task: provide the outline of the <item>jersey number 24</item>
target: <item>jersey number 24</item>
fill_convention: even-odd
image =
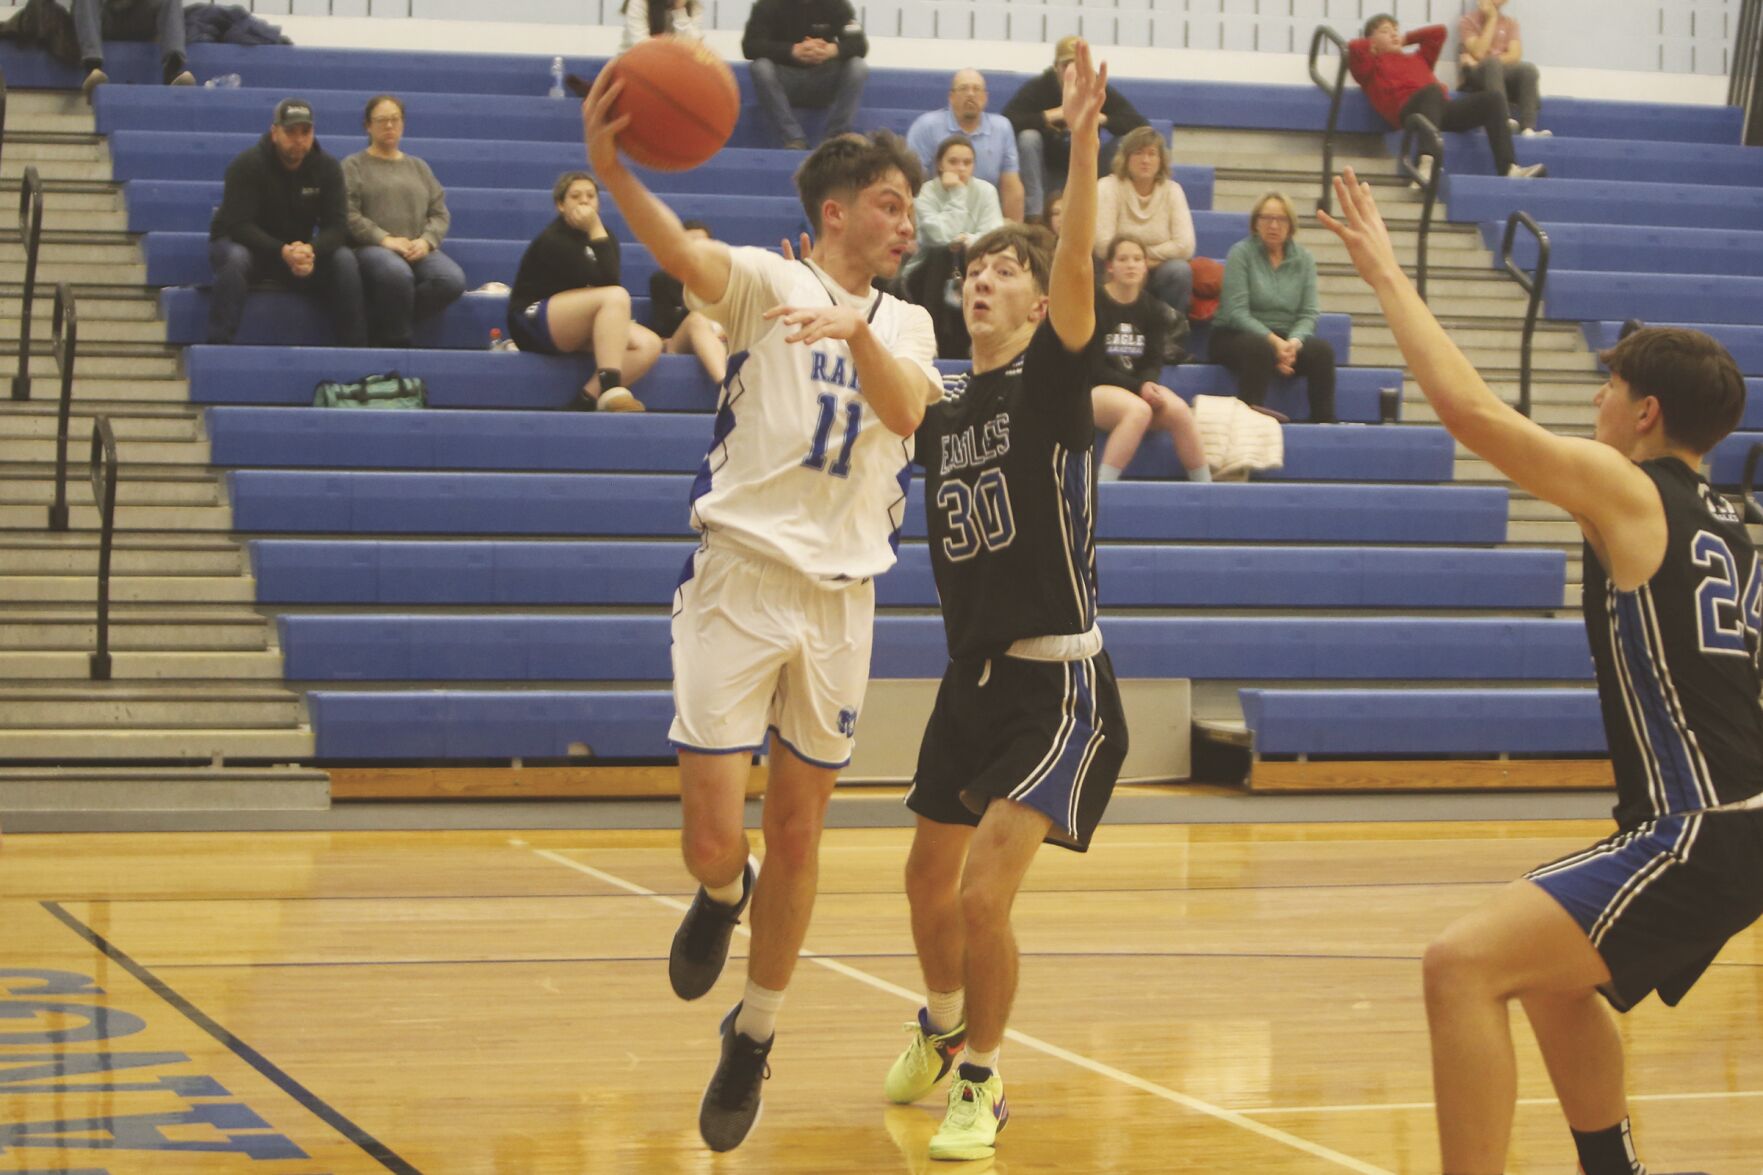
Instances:
[[[1748,579],[1741,587],[1738,564],[1726,542],[1716,534],[1703,530],[1695,535],[1691,548],[1693,562],[1708,573],[1697,588],[1697,622],[1701,648],[1707,653],[1752,656],[1756,641],[1763,632],[1763,559],[1753,559]]]

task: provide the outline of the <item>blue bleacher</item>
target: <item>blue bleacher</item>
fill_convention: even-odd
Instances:
[[[1661,307],[1669,307],[1673,317],[1700,323],[1753,324],[1763,320],[1763,277],[1568,270],[1550,266],[1544,300],[1546,318],[1585,321],[1646,317]]]
[[[641,417],[631,414],[567,413],[519,411],[338,413],[299,408],[215,407],[206,416],[214,465],[252,467],[615,472],[696,472],[711,438],[708,414]],[[1443,482],[1451,479],[1454,450],[1449,434],[1437,427],[1351,428],[1323,425],[1286,425],[1284,468],[1264,475],[1273,480]],[[1169,478],[1183,475],[1169,444],[1144,444],[1127,472],[1129,477]]]
[[[322,762],[371,761],[444,761],[566,758],[586,750],[598,760],[671,760],[674,750],[665,738],[675,708],[669,690],[531,690],[509,691],[454,690],[344,691],[320,689],[306,692],[315,738],[315,758]]]
[[[1546,163],[1550,180],[1693,183],[1704,185],[1755,187],[1763,183],[1763,153],[1743,146],[1735,139],[1729,143],[1685,143],[1644,140],[1583,139],[1559,136],[1543,138],[1514,138],[1514,150],[1520,164]],[[1446,170],[1456,176],[1494,176],[1492,152],[1485,134],[1479,131],[1444,134]],[[1392,158],[1400,151],[1401,133],[1392,132],[1385,139]]]
[[[1447,171],[1440,187],[1447,205],[1447,218],[1453,222],[1498,222],[1503,225],[1513,211],[1524,210],[1541,223],[1562,222],[1734,229],[1753,231],[1763,224],[1763,190],[1722,185],[1634,180],[1620,185],[1600,180],[1550,179],[1543,183],[1473,175],[1458,175]]]
[[[1606,755],[1607,744],[1596,692],[1589,689],[1409,689],[1400,690],[1309,690],[1243,689],[1239,693],[1256,754],[1373,757],[1377,756],[1514,755]]]
[[[236,531],[254,534],[326,534],[683,537],[689,534],[686,514],[692,477],[680,474],[574,474],[238,470],[226,474]],[[1154,541],[1490,544],[1506,541],[1508,491],[1497,486],[1407,486],[1395,492],[1384,486],[1261,483],[1221,486],[1159,481],[1125,481],[1102,485],[1097,539]],[[920,538],[925,534],[920,482],[910,486],[904,517],[905,537]]]
[[[1109,544],[1098,549],[1101,602],[1104,608],[1159,607],[1322,608],[1555,608],[1562,604],[1565,557],[1560,551],[1402,547],[1196,546]],[[688,541],[394,541],[343,539],[259,539],[248,544],[260,604],[424,606],[659,606],[670,599],[695,544]],[[877,604],[883,607],[936,607],[937,598],[925,544],[903,543],[897,565],[877,581]]]
[[[1675,313],[1675,307],[1670,307],[1673,312],[1672,321],[1649,321],[1651,325],[1688,327],[1706,332],[1727,347],[1741,371],[1749,375],[1763,376],[1763,325],[1748,325],[1725,323],[1704,323],[1688,321]],[[1620,319],[1584,323],[1583,330],[1589,347],[1595,352],[1611,348],[1617,343],[1622,325]],[[1751,390],[1759,391],[1754,385]]]
[[[1763,232],[1722,229],[1643,227],[1620,225],[1554,222],[1541,224],[1550,241],[1550,267],[1564,270],[1638,272],[1763,277]],[[1521,231],[1514,239],[1513,258],[1526,269],[1535,267],[1539,251],[1535,236]],[[1499,250],[1505,229],[1504,223],[1486,222],[1480,228],[1495,267],[1500,268]]]
[[[1310,680],[1590,680],[1592,673],[1583,624],[1575,620],[1528,619],[1115,617],[1101,619],[1104,640],[1121,677]],[[485,616],[390,614],[355,615],[295,614],[277,617],[286,677],[301,682],[386,681],[630,682],[671,680],[670,617],[664,614],[502,614]],[[941,617],[885,614],[876,619],[871,675],[878,678],[938,678],[948,659]]]
[[[1752,445],[1763,443],[1763,431],[1736,431],[1718,443],[1708,457],[1709,479],[1714,485],[1735,489],[1740,486],[1745,458]]]

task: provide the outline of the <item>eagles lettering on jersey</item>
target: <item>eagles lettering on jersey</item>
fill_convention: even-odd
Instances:
[[[1616,819],[1624,829],[1665,814],[1693,811],[1745,799],[1763,790],[1763,686],[1758,664],[1763,642],[1763,569],[1737,509],[1682,462],[1667,457],[1639,465],[1657,486],[1667,522],[1667,546],[1659,569],[1647,583],[1628,593],[1615,588],[1588,543],[1585,553],[1584,613],[1618,793]]]
[[[1146,337],[1132,322],[1124,321],[1117,324],[1104,334],[1104,348],[1109,356],[1132,361],[1138,360],[1144,353],[1146,345]]]

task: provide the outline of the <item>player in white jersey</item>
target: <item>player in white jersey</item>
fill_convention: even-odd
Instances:
[[[731,352],[709,451],[692,491],[692,524],[704,535],[676,593],[673,634],[676,717],[669,734],[681,762],[682,856],[700,887],[674,940],[669,971],[675,993],[692,1000],[708,992],[722,971],[734,925],[751,900],[751,942],[746,993],[722,1023],[722,1057],[700,1104],[700,1132],[712,1150],[729,1151],[743,1140],[758,1114],[777,1012],[807,930],[816,890],[818,837],[838,771],[848,762],[869,668],[875,576],[893,564],[916,428],[941,390],[929,313],[871,288],[874,278],[893,278],[914,244],[913,195],[920,178],[916,156],[889,133],[829,138],[798,170],[795,181],[817,244],[795,262],[758,250],[696,240],[618,159],[615,138],[628,119],[609,117],[619,85],[602,72],[582,108],[590,162],[634,234],[684,287],[687,304],[728,328]],[[763,748],[770,732],[772,753],[763,820],[766,855],[763,873],[751,865],[742,809],[751,754]]]

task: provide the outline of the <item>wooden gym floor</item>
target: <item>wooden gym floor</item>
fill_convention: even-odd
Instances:
[[[696,1138],[695,1109],[717,1052],[715,1025],[740,992],[739,964],[703,1002],[684,1006],[668,991],[663,962],[688,887],[670,832],[244,833],[7,836],[0,853],[0,1172],[508,1173],[1193,1172],[1266,1175],[1437,1171],[1418,960],[1428,936],[1524,869],[1601,836],[1603,824],[1555,821],[1519,824],[1105,825],[1090,856],[1044,851],[1017,906],[1023,984],[1002,1065],[1014,1115],[993,1164],[930,1164],[925,1152],[941,1103],[888,1107],[879,1087],[920,996],[899,875],[908,833],[898,828],[829,831],[816,921],[785,1007],[761,1123],[739,1151],[713,1157]],[[1625,1020],[1637,1135],[1653,1170],[1756,1175],[1763,1161],[1763,938],[1756,930],[1735,941],[1677,1011],[1650,1002]],[[1519,1012],[1521,1092],[1511,1172],[1572,1171],[1571,1144]]]

